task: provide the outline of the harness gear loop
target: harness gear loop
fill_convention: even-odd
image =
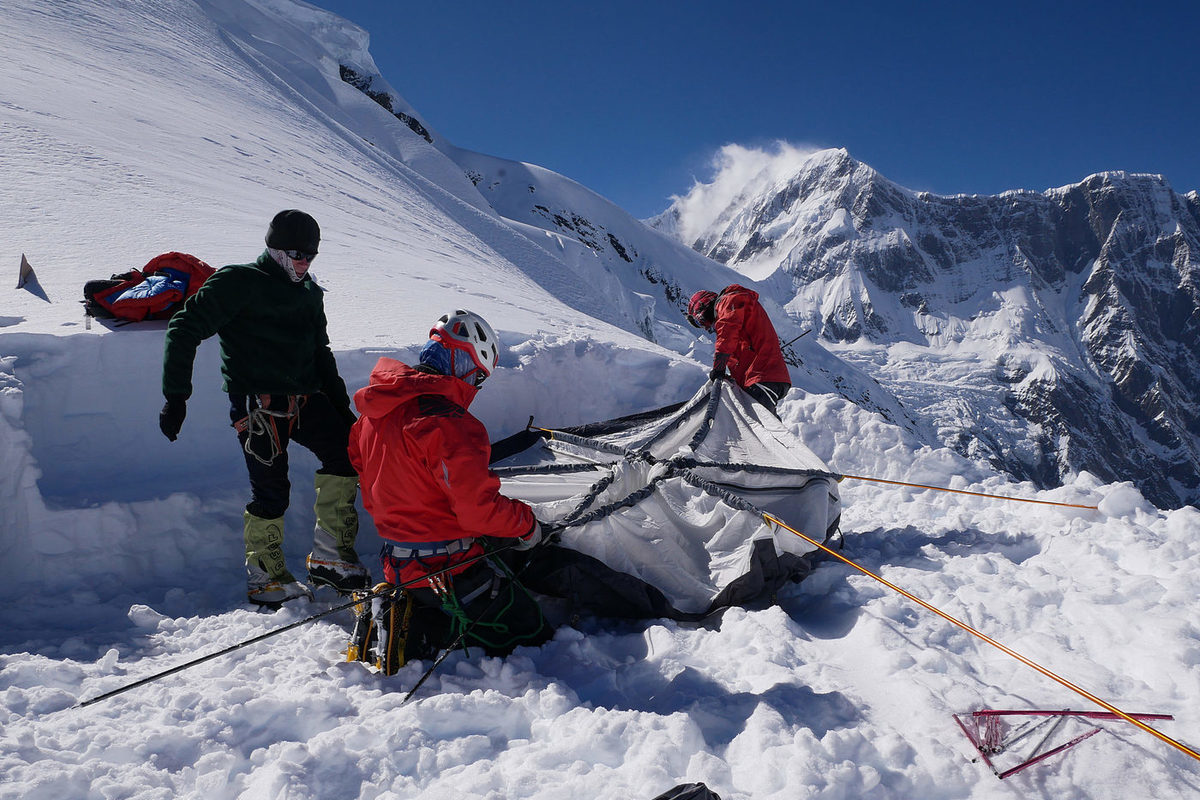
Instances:
[[[455,641],[461,640],[463,651],[469,656],[465,637],[465,633],[475,625],[485,628],[489,628],[500,634],[508,633],[508,626],[500,622],[484,622],[480,620],[473,620],[467,613],[464,607],[486,592],[490,592],[490,599],[494,601],[499,592],[500,578],[492,558],[489,557],[483,562],[492,569],[492,575],[490,579],[472,590],[465,597],[460,597],[454,586],[454,579],[451,573],[431,576],[428,581],[430,587],[440,601],[443,612],[451,618],[451,632]]]
[[[307,395],[283,395],[287,402],[286,410],[278,410],[271,407],[272,395],[266,394],[248,396],[248,402],[254,404],[247,416],[233,423],[233,426],[238,433],[248,433],[243,447],[245,452],[264,465],[269,466],[282,454],[283,449],[280,443],[278,420],[286,420],[289,439],[293,429],[299,425],[299,412],[307,401]],[[256,448],[257,442],[265,442],[265,448]],[[259,453],[260,449],[265,450],[265,455]]]

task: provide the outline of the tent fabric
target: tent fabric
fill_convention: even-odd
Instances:
[[[836,474],[741,389],[724,380],[706,384],[688,402],[615,420],[562,430],[530,430],[493,445],[493,465],[505,494],[528,502],[543,525],[557,532],[557,553],[541,555],[530,565],[528,582],[535,591],[570,595],[580,606],[600,615],[695,618],[730,605],[747,605],[769,598],[788,580],[801,580],[811,569],[817,547],[764,518],[766,512],[822,543],[837,531],[840,509]]]
[[[666,792],[657,796],[652,800],[721,800],[720,796],[702,783],[690,783],[677,785]]]

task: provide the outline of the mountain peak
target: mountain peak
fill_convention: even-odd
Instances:
[[[675,198],[670,208],[647,223],[721,263],[725,263],[756,279],[764,278],[803,232],[805,221],[821,218],[823,227],[839,211],[872,204],[871,198],[879,190],[887,194],[912,194],[885,179],[871,167],[853,158],[845,148],[807,149],[780,142],[772,149],[755,149],[732,145],[724,146],[714,161],[715,174],[711,182],[697,182],[685,196]]]
[[[1073,185],[1041,192],[1017,190],[993,196],[917,194],[892,183],[842,149],[769,154],[726,148],[727,163],[711,184],[699,185],[669,209],[662,227],[707,256],[778,288],[774,298],[850,361],[873,344],[885,352],[860,365],[944,432],[943,442],[1011,473],[1049,486],[1074,471],[1086,470],[1110,479],[1133,478],[1147,495],[1164,504],[1195,501],[1200,494],[1200,451],[1192,434],[1200,417],[1200,360],[1196,358],[1200,301],[1200,209],[1195,192],[1180,197],[1161,175],[1116,171],[1098,172]],[[921,376],[932,371],[938,391],[929,392]],[[1053,369],[1034,368],[1033,352]]]

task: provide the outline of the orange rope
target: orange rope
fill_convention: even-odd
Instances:
[[[862,480],[901,486],[939,491],[962,494],[980,497],[1055,506],[1093,510],[1098,510],[1097,506],[1080,505],[997,495],[911,483],[884,479],[842,474],[843,478]]]
[[[1131,723],[1200,762],[1200,753],[1173,739],[1070,682],[973,628],[875,574],[842,555],[789,526],[781,520],[768,513],[764,513],[762,518],[791,532],[818,548],[877,581],[949,622],[986,642],[1067,688],[1093,702],[1124,720]]]

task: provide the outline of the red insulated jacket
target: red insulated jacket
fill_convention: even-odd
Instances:
[[[777,334],[767,314],[758,301],[758,293],[735,284],[722,289],[715,303],[715,325],[716,337],[714,367],[726,366],[736,383],[744,389],[755,384],[765,382],[792,383],[781,350]]]
[[[425,373],[385,356],[376,363],[367,386],[357,392],[354,398],[360,416],[350,432],[349,459],[359,474],[364,505],[384,539],[399,543],[418,544],[484,536],[520,538],[534,529],[535,517],[527,504],[500,495],[500,480],[488,467],[490,444],[485,426],[466,410],[478,389],[457,378]],[[477,540],[465,551],[404,562],[399,574],[385,561],[385,577],[394,583],[418,579],[427,573],[479,556],[484,550]],[[467,568],[452,569],[452,575]]]

